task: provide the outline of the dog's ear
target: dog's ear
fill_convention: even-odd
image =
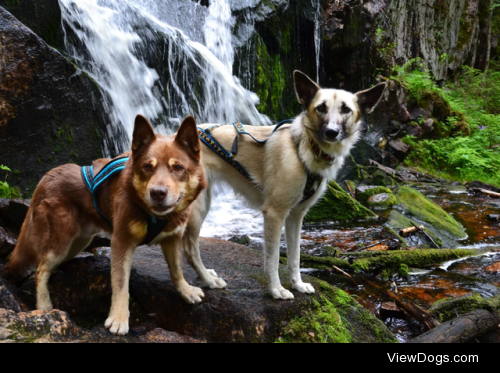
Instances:
[[[135,122],[133,136],[132,145],[131,150],[136,154],[147,148],[156,140],[156,136],[153,129],[151,125],[147,119],[141,115],[137,115]]]
[[[359,107],[362,113],[370,113],[373,111],[380,101],[387,86],[387,83],[381,83],[367,90],[356,93],[357,101]]]
[[[306,75],[300,71],[296,70],[294,73],[294,80],[295,88],[298,100],[305,107],[303,108],[307,109],[317,93],[321,88],[315,83]]]
[[[189,116],[184,119],[177,133],[175,140],[180,146],[186,150],[191,157],[198,161],[200,160],[201,156],[201,145],[199,137],[195,117]]]

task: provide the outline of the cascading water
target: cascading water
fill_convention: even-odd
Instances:
[[[320,59],[322,43],[322,23],[323,17],[322,0],[312,0],[312,5],[315,9],[314,20],[314,38],[315,42],[316,64],[317,78],[316,82],[319,82],[320,74]]]
[[[176,1],[163,2],[155,0],[59,0],[61,7],[66,39],[66,50],[81,68],[89,73],[99,84],[105,95],[105,103],[111,122],[108,127],[107,143],[112,145],[104,150],[109,155],[115,155],[129,148],[135,115],[142,114],[149,118],[158,132],[166,134],[174,132],[184,116],[194,115],[199,122],[226,123],[238,121],[260,125],[270,123],[269,119],[258,112],[255,106],[258,102],[258,97],[241,86],[238,79],[232,76],[234,52],[231,40],[231,29],[232,21],[229,0],[213,0],[208,9],[194,2]],[[244,226],[256,228],[246,232],[261,231],[261,222],[254,219],[256,212],[245,208],[231,192],[223,191],[214,201],[214,207],[203,228],[203,235],[225,235],[241,226],[241,221],[235,218],[232,224],[221,225],[226,229],[220,230],[222,216],[230,222],[232,217],[245,218]]]

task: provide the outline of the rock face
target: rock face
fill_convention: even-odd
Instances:
[[[23,193],[31,194],[41,177],[50,169],[62,164],[70,162],[89,164],[93,159],[101,157],[102,135],[106,130],[107,117],[102,107],[99,87],[89,77],[41,39],[4,9],[0,7],[0,52],[2,68],[0,72],[0,163],[9,167],[14,172],[9,178],[9,184],[20,186]]]

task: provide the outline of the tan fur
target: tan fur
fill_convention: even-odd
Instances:
[[[51,273],[62,263],[73,258],[89,244],[93,236],[100,232],[112,233],[112,305],[109,317],[105,325],[114,334],[128,334],[128,295],[130,273],[134,250],[147,236],[147,215],[152,215],[168,220],[168,224],[153,243],[161,243],[169,266],[174,284],[184,299],[189,303],[200,302],[203,295],[201,290],[188,286],[183,276],[182,263],[178,257],[184,231],[190,215],[190,205],[207,185],[200,159],[200,146],[194,118],[186,118],[176,136],[155,135],[151,126],[144,117],[137,116],[131,153],[123,154],[131,158],[122,172],[103,183],[98,192],[98,204],[113,223],[113,232],[95,209],[92,197],[82,180],[80,167],[73,165],[64,165],[48,172],[37,187],[9,267],[14,276],[25,275],[30,268],[39,263],[36,274],[37,308],[43,310],[52,310],[48,283]],[[103,159],[93,162],[95,176],[110,160]],[[154,195],[154,189],[160,189],[165,195]]]
[[[308,210],[322,194],[328,180],[333,179],[358,138],[361,112],[373,110],[385,89],[385,84],[366,91],[355,94],[340,90],[322,89],[300,72],[295,72],[294,78],[298,99],[305,107],[305,111],[295,119],[292,124],[283,126],[271,136],[273,127],[261,127],[245,126],[246,130],[260,140],[270,137],[265,145],[258,144],[248,136],[239,136],[237,160],[262,189],[258,188],[205,145],[202,146],[202,158],[204,167],[210,183],[225,181],[253,207],[262,211],[264,217],[265,271],[269,281],[269,291],[275,299],[294,299],[293,294],[282,287],[278,273],[280,236],[284,225],[288,249],[288,263],[294,290],[305,293],[314,293],[314,288],[309,284],[303,283],[300,274],[300,235],[303,218]],[[201,226],[210,208],[211,190],[210,186],[192,206],[193,210],[184,238],[186,258],[209,288],[224,288],[227,284],[212,270],[207,270],[202,263],[199,252],[199,235]],[[215,129],[211,135],[226,149],[231,149],[236,133],[233,126],[227,125]],[[314,196],[301,203],[307,178],[306,170],[324,177]],[[332,165],[315,157],[309,142],[310,137],[314,139],[324,153],[336,157]],[[334,139],[327,137],[338,130],[338,137]],[[207,128],[212,125],[207,124],[199,127]]]

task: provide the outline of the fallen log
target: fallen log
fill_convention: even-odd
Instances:
[[[430,315],[430,314],[423,310],[415,304],[413,302],[404,300],[392,291],[388,289],[384,291],[377,285],[365,279],[365,281],[373,287],[383,292],[387,295],[395,302],[398,307],[402,309],[415,319],[425,326],[429,330],[434,329],[441,324]]]
[[[448,321],[410,341],[410,343],[465,343],[473,339],[481,336],[498,328],[500,323],[500,316],[498,312],[485,310],[476,310],[465,314],[455,319]]]
[[[489,190],[478,188],[472,188],[471,190],[476,193],[479,193],[484,194],[488,196],[496,198],[500,198],[500,193],[494,192]]]

